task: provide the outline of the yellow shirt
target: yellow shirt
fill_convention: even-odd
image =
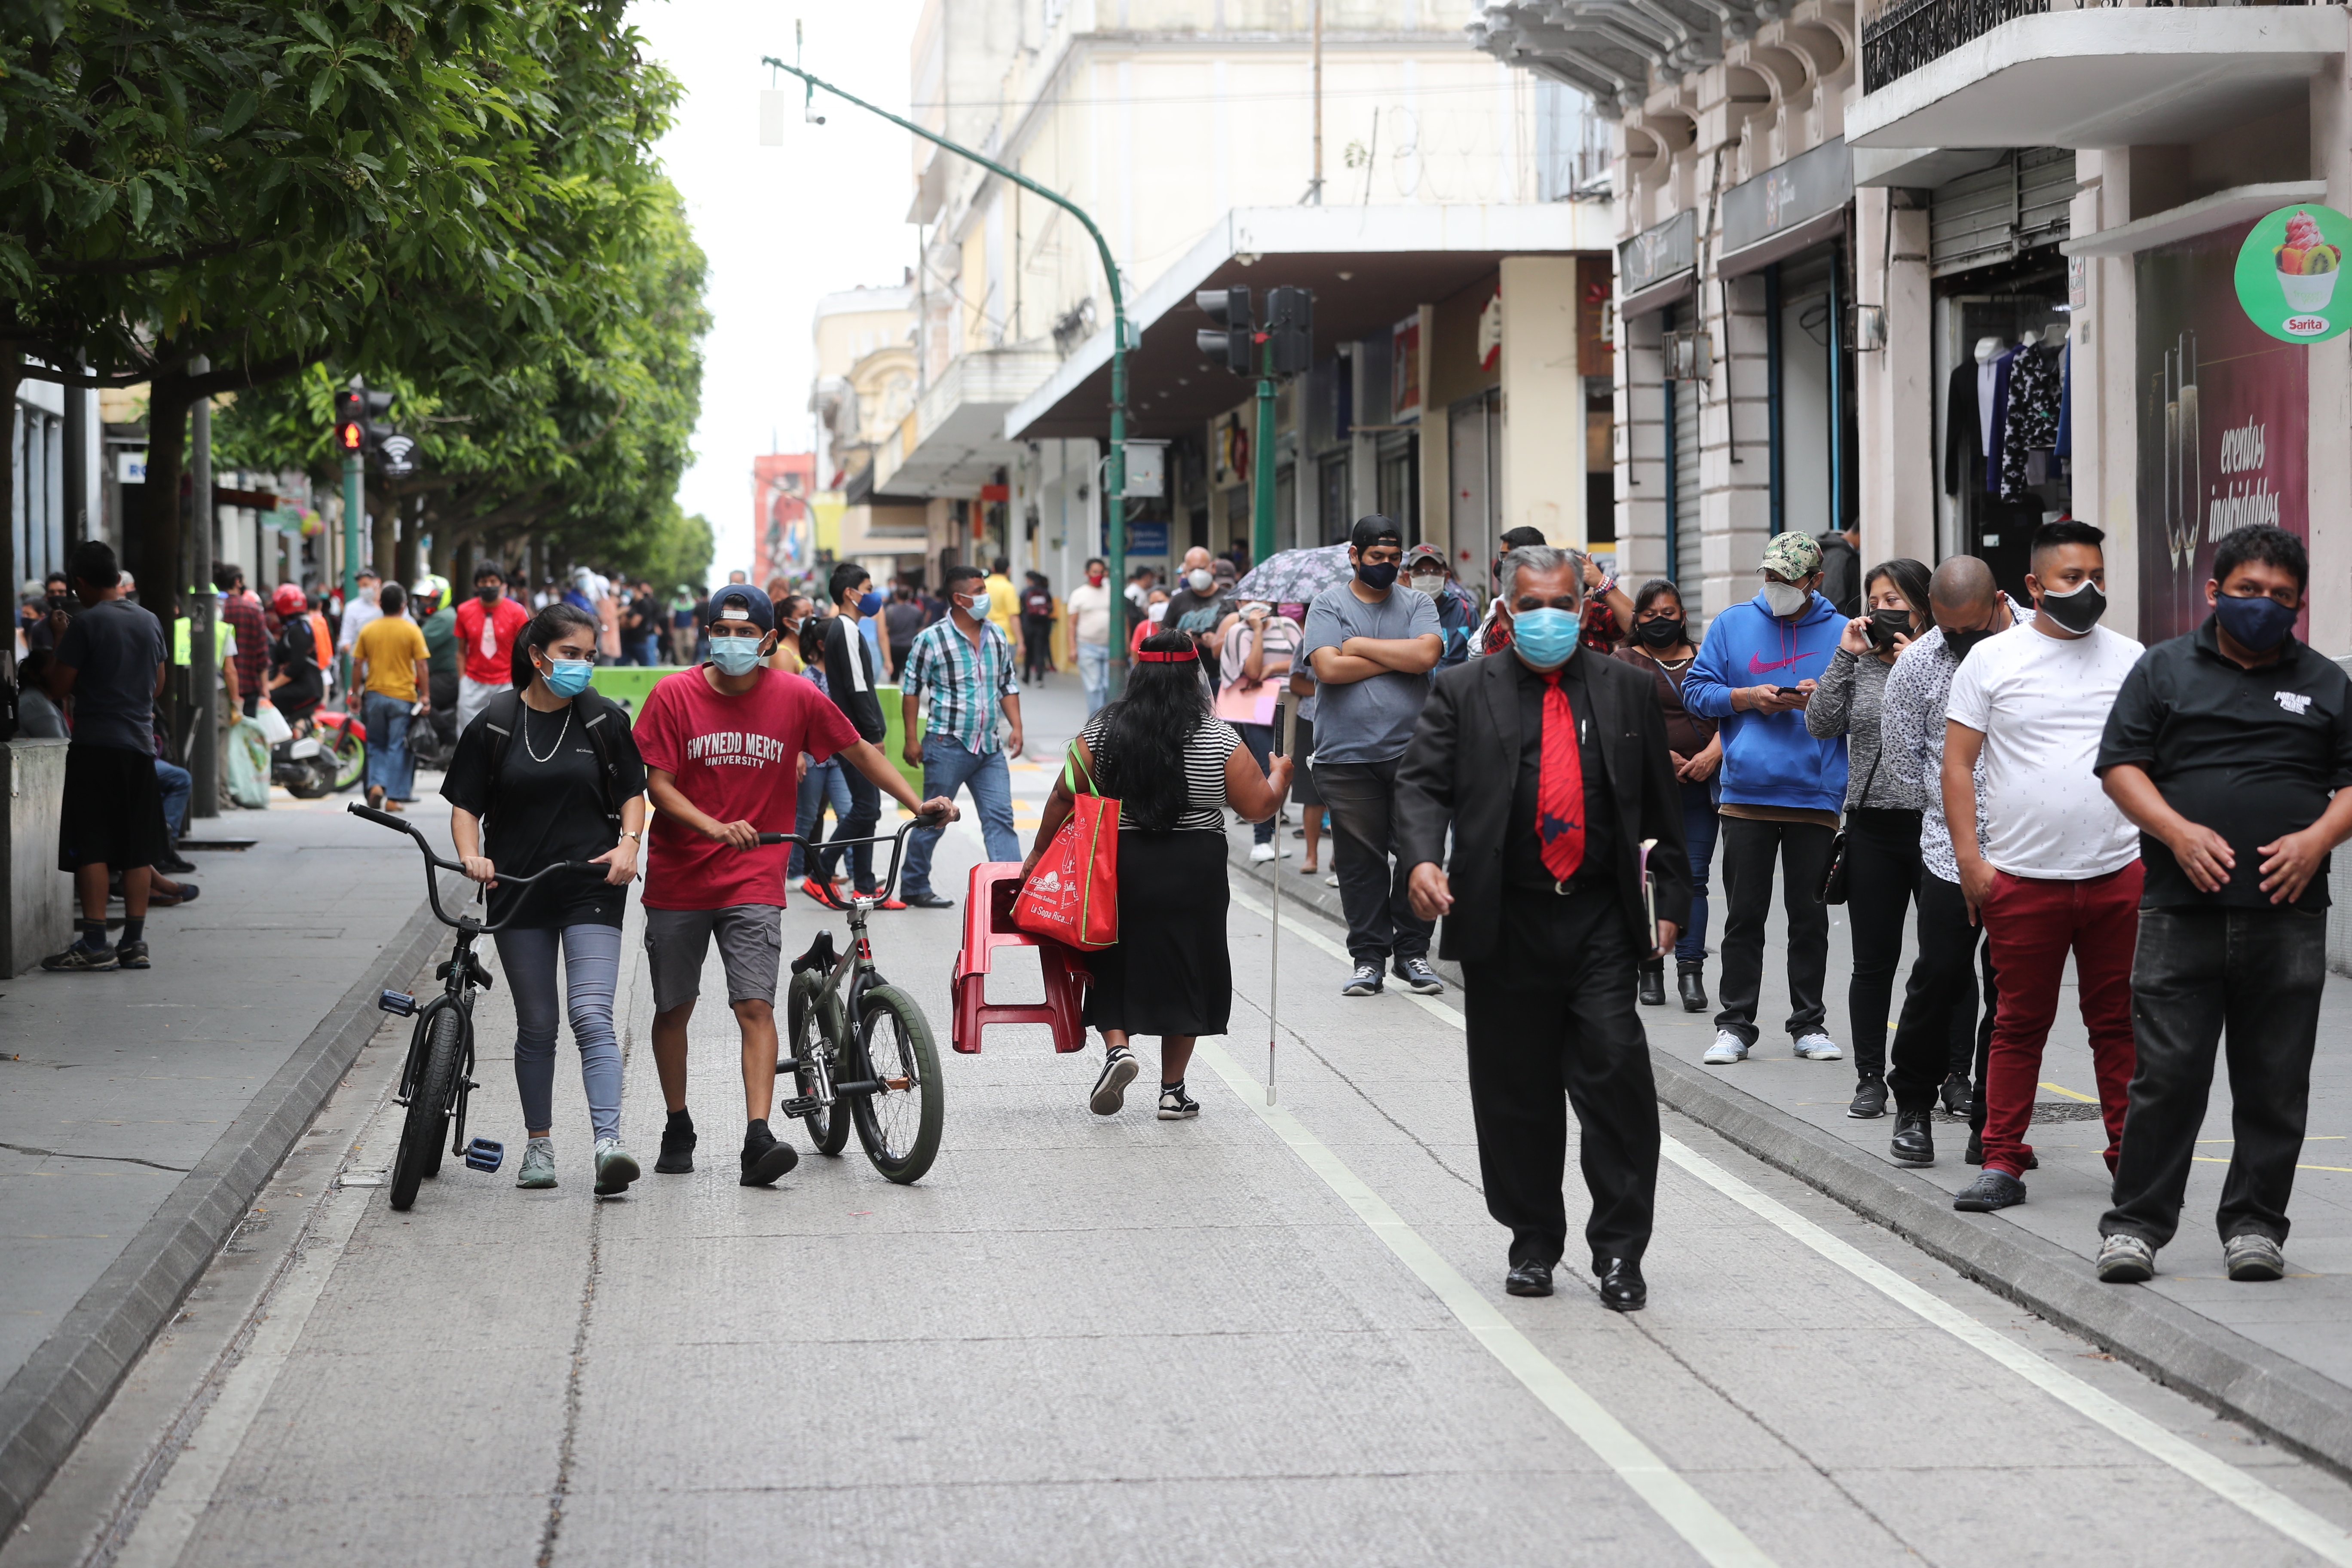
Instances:
[[[990,595],[989,619],[1005,634],[1009,641],[1016,642],[1015,627],[1018,595],[1009,577],[1002,574],[992,574],[986,578],[985,584]]]
[[[362,628],[354,642],[354,660],[366,666],[364,689],[402,701],[414,703],[417,698],[413,663],[427,659],[427,647],[421,629],[404,616],[381,616]]]

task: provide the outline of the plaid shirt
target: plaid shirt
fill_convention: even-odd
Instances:
[[[223,622],[236,632],[236,646],[232,658],[240,696],[249,696],[263,691],[268,665],[271,638],[264,622],[259,600],[249,592],[225,595],[222,614]]]
[[[982,622],[979,647],[956,627],[951,616],[926,628],[915,639],[899,670],[902,691],[928,689],[927,734],[947,737],[974,754],[985,755],[998,750],[995,720],[1001,697],[1018,694],[1014,656],[1008,637],[991,622]]]

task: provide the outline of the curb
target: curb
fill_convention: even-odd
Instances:
[[[426,905],[422,905],[227,1128],[0,1393],[0,1538],[13,1531],[153,1337],[163,1328],[379,1026],[375,1005],[379,991],[414,975],[437,944],[442,928]]]
[[[2352,1389],[2144,1288],[2103,1284],[2087,1258],[2006,1222],[1952,1210],[1948,1194],[1914,1184],[1849,1145],[1654,1047],[1651,1055],[1659,1100],[1751,1154],[1889,1229],[1967,1278],[2120,1358],[2141,1372],[2341,1476],[2352,1477]]]

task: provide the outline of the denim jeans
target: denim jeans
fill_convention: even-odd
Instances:
[[[371,788],[382,786],[389,799],[405,801],[413,795],[414,765],[406,740],[414,703],[369,690],[362,700],[362,721],[367,731],[366,785]]]
[[[1366,763],[1317,763],[1314,776],[1328,814],[1332,832],[1334,865],[1348,927],[1348,947],[1353,962],[1378,963],[1427,956],[1434,924],[1413,914],[1407,897],[1408,867],[1391,863],[1395,845],[1393,802],[1399,759]]]
[[[1715,780],[1682,784],[1681,792],[1693,893],[1687,924],[1678,939],[1675,955],[1679,967],[1703,964],[1707,931],[1710,869],[1721,821],[1714,799]]]
[[[192,776],[188,770],[158,757],[154,766],[162,795],[163,822],[169,835],[176,839],[184,830],[188,805],[192,792]]]
[[[1087,700],[1087,710],[1089,718],[1108,701],[1108,644],[1076,644],[1076,660]]]
[[[559,928],[509,929],[494,937],[510,990],[517,1021],[514,1068],[527,1129],[551,1127],[551,1100],[558,1023],[557,961],[560,945],[563,967],[565,1008],[581,1057],[583,1084],[595,1139],[618,1138],[623,1063],[613,1016],[622,937],[619,927],[583,922]]]
[[[798,787],[795,835],[805,841],[814,837],[822,822],[824,806],[830,801],[836,822],[846,819],[853,806],[843,763],[837,757],[813,763]],[[802,844],[793,844],[789,858],[788,878],[798,879],[805,874],[806,857]]]
[[[992,862],[1017,862],[1023,857],[1013,825],[1007,760],[1002,749],[975,754],[950,739],[937,734],[926,736],[923,743],[924,798],[953,798],[959,788],[968,788],[982,824],[988,858]],[[902,880],[902,894],[909,896],[931,892],[930,871],[934,850],[945,826],[918,827],[910,836]]]
[[[2290,1229],[2286,1209],[2304,1139],[2320,1002],[2326,972],[2326,915],[2289,906],[2272,909],[2149,909],[2140,910],[2131,978],[2136,1061],[2111,1207],[2100,1224],[2101,1234],[2134,1233],[2159,1248],[2175,1235],[2224,1030],[2234,1140],[2216,1218],[2221,1238],[2255,1233],[2283,1243]]]
[[[851,867],[853,888],[858,893],[875,892],[872,844],[857,844],[845,849],[836,846],[843,840],[870,837],[880,819],[881,798],[878,787],[860,771],[845,763],[840,770],[851,801],[848,814],[837,817],[835,828],[826,847],[818,857],[819,877],[828,882],[836,872],[845,852]]]

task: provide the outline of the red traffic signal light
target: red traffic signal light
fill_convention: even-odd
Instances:
[[[362,393],[355,391],[338,392],[336,405],[335,445],[340,451],[349,454],[363,451],[366,439],[365,404]]]

